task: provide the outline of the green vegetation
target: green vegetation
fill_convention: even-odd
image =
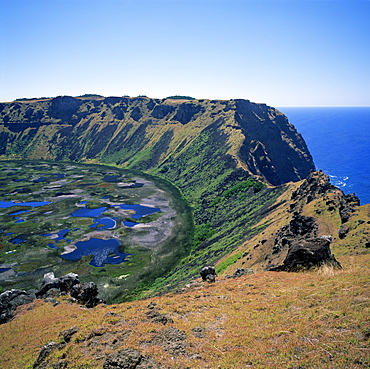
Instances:
[[[83,94],[85,95],[80,95],[76,97],[83,98],[104,98],[104,96],[96,94]]]
[[[195,100],[195,98],[189,96],[173,95],[175,96],[169,96],[165,98],[167,99],[183,100]]]
[[[223,272],[225,270],[230,266],[232,265],[243,256],[243,252],[238,252],[225,259],[219,263],[217,265],[216,269],[216,273],[219,274]]]
[[[191,247],[193,224],[190,210],[179,191],[167,181],[141,173],[105,166],[70,163],[0,161],[0,200],[18,202],[19,205],[0,209],[0,266],[14,264],[12,268],[16,273],[20,273],[21,277],[12,276],[0,282],[3,288],[37,289],[41,286],[42,274],[33,272],[39,269],[53,272],[59,276],[72,272],[77,273],[82,281],[95,281],[99,285],[101,297],[110,302],[121,299],[123,295],[142,283],[146,284],[169,271],[180,259],[187,255]],[[107,239],[116,238],[121,241],[120,252],[131,254],[128,261],[118,264],[105,264],[103,268],[90,265],[92,257],[87,256],[75,261],[64,260],[61,256],[65,246],[95,237]],[[115,204],[138,204],[143,201],[158,198],[151,206],[159,207],[162,211],[137,219],[131,219],[132,212],[121,211]],[[70,216],[75,212],[83,208],[94,210],[105,209],[96,221],[91,217]],[[123,220],[130,220],[145,225],[144,230],[127,228],[122,225]],[[115,219],[116,224],[113,229],[104,229],[104,222],[99,222],[101,218]],[[22,206],[23,202],[46,201],[51,203],[43,206]],[[138,183],[143,180],[146,184],[142,187],[130,188],[130,184]],[[153,236],[146,245],[147,235],[152,233],[162,235],[157,239]],[[118,180],[114,182],[106,182],[103,178],[116,176]]]
[[[212,237],[216,232],[209,223],[204,224],[196,225],[195,229],[193,245],[193,249],[197,248],[202,242]]]
[[[227,190],[223,193],[223,196],[227,198],[238,195],[243,194],[250,188],[254,188],[255,192],[259,192],[261,190],[266,187],[266,184],[262,182],[258,181],[253,178],[249,178],[249,179],[238,183]]]

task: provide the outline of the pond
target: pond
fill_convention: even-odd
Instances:
[[[0,201],[0,208],[7,208],[15,206],[26,206],[35,207],[44,206],[50,204],[51,202],[42,201],[36,202],[38,201],[28,202],[22,202],[4,201]]]
[[[90,225],[91,228],[99,228],[100,230],[103,229],[113,229],[115,228],[117,223],[115,219],[111,218],[98,218],[100,219],[96,219],[94,224]]]
[[[134,210],[135,212],[136,213],[130,216],[135,219],[139,219],[143,217],[144,216],[148,215],[161,211],[161,209],[159,208],[145,206],[141,205],[137,205],[121,204],[122,205],[118,205],[121,209],[126,210]]]
[[[91,209],[84,207],[72,213],[71,216],[76,217],[87,217],[94,218],[99,216],[108,208],[104,207],[101,207],[93,209]]]
[[[80,260],[84,256],[94,256],[90,264],[91,265],[97,267],[101,267],[105,264],[119,264],[126,261],[127,256],[132,254],[127,254],[119,252],[120,242],[116,239],[111,239],[105,240],[97,238],[92,238],[87,241],[81,241],[76,243],[76,249],[72,252],[60,255],[66,260]]]

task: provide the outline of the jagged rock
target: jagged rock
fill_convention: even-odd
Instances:
[[[36,368],[41,369],[46,368],[47,363],[46,360],[47,358],[54,350],[62,348],[64,346],[63,344],[52,341],[42,347],[40,351],[39,355],[33,366],[34,369]]]
[[[215,282],[216,274],[215,268],[212,266],[206,266],[201,269],[200,274],[203,281],[211,282]]]
[[[295,236],[304,236],[311,235],[315,233],[317,229],[317,226],[314,218],[312,217],[307,217],[297,213],[295,213],[292,219],[289,224],[289,229],[291,233]]]
[[[98,293],[98,289],[97,285],[93,282],[85,282],[87,283],[77,284],[75,285],[71,288],[70,293],[71,297],[75,298],[78,302],[79,303],[84,305],[90,308],[94,307],[103,301],[97,298]]]
[[[49,290],[53,290],[53,297],[57,297],[63,292],[69,292],[73,286],[80,283],[79,279],[77,274],[70,273],[59,278],[56,278],[53,272],[45,273],[44,277],[43,282],[40,289],[36,294],[37,298],[49,297],[48,294]],[[61,291],[58,296],[58,290]]]
[[[31,303],[35,297],[27,292],[21,290],[13,289],[3,292],[0,296],[0,324],[6,323],[11,320],[14,316],[14,312],[17,307],[26,304]]]
[[[70,342],[71,339],[73,335],[77,333],[79,329],[79,327],[75,326],[72,327],[64,331],[60,332],[59,337],[60,338],[66,343]]]
[[[304,239],[293,243],[290,248],[288,253],[282,265],[269,267],[269,270],[276,271],[284,271],[293,272],[306,270],[324,265],[330,265],[337,268],[341,268],[340,264],[331,253],[330,248],[331,236],[323,236],[318,238]]]
[[[349,231],[349,228],[345,227],[343,225],[339,228],[338,235],[340,239],[344,239],[347,235]]]
[[[316,198],[331,191],[338,190],[335,186],[330,183],[330,178],[320,170],[318,171],[311,171],[307,178],[297,190],[292,193],[291,199],[297,201],[295,208],[299,205],[303,205],[312,201]],[[299,204],[302,200],[304,204]]]
[[[360,201],[358,197],[353,193],[351,194],[345,195],[341,198],[339,212],[341,219],[342,223],[346,223],[349,219],[355,208],[356,207],[360,205]]]
[[[158,368],[155,362],[145,357],[138,351],[130,349],[124,349],[117,352],[108,355],[104,364],[103,365],[103,369],[154,369]]]
[[[272,253],[275,254],[280,252],[287,247],[290,247],[293,242],[303,238],[313,238],[317,236],[318,227],[316,223],[315,218],[311,217],[307,217],[302,215],[297,212],[294,212],[292,219],[288,224],[280,229],[275,238]]]
[[[232,277],[235,278],[239,277],[243,275],[251,274],[255,274],[254,273],[253,269],[249,268],[237,268],[234,273]]]

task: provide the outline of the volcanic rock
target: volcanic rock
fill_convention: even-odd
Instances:
[[[151,360],[145,357],[138,351],[130,349],[124,349],[110,354],[109,354],[103,366],[104,369],[155,369],[159,367]]]
[[[215,268],[212,266],[206,266],[201,269],[200,274],[203,281],[211,282],[215,282],[216,274]]]
[[[30,303],[34,300],[34,296],[25,291],[14,289],[3,292],[0,296],[0,324],[6,323],[11,320],[14,316],[14,312],[18,306]]]
[[[325,265],[329,265],[337,268],[341,268],[340,264],[331,253],[330,249],[331,237],[329,236],[323,236],[318,238],[303,239],[292,244],[282,265],[269,267],[269,270],[276,271],[281,271],[296,272],[306,270]]]
[[[86,283],[78,284],[74,285],[71,289],[70,293],[71,297],[75,298],[78,302],[79,303],[84,305],[90,308],[94,307],[103,301],[97,298],[98,293],[98,289],[97,285],[93,282],[84,282]]]

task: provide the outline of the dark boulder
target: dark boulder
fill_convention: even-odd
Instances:
[[[25,291],[15,289],[11,289],[13,290],[6,291],[0,294],[0,324],[6,323],[11,320],[14,316],[14,312],[18,306],[30,303],[34,300],[35,297],[29,293]]]
[[[103,301],[98,298],[97,297],[98,293],[98,289],[97,285],[93,282],[84,282],[86,283],[78,284],[75,285],[71,288],[70,293],[71,297],[75,298],[76,299],[78,303],[85,305],[87,307],[91,308],[102,302]]]
[[[119,351],[112,353],[108,355],[104,364],[103,365],[103,369],[155,369],[159,367],[151,360],[145,357],[138,351],[131,349],[123,349]]]
[[[215,282],[216,274],[215,268],[212,266],[206,266],[201,269],[200,274],[203,281],[211,282]]]
[[[331,236],[320,236],[322,237],[299,240],[295,242],[291,245],[287,255],[282,265],[272,267],[268,267],[270,271],[281,271],[296,272],[306,270],[325,265],[329,265],[337,268],[341,268],[340,264],[331,253],[330,248]]]

